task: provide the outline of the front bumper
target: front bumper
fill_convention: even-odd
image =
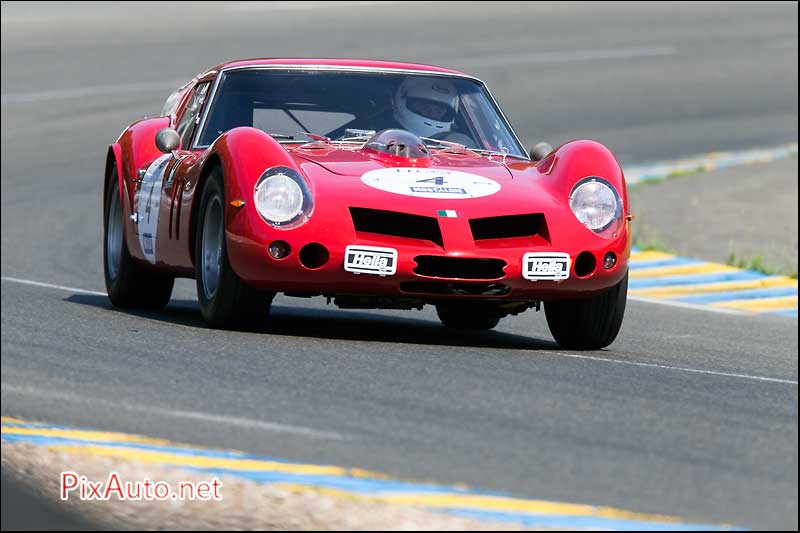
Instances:
[[[452,226],[448,239],[441,245],[414,239],[356,232],[347,219],[325,224],[316,216],[308,223],[296,229],[281,231],[270,228],[255,232],[251,221],[243,224],[230,223],[226,234],[230,261],[236,274],[252,287],[263,290],[301,295],[365,295],[389,297],[408,297],[426,300],[453,299],[479,299],[545,301],[581,297],[606,290],[619,282],[627,272],[630,249],[630,232],[626,222],[614,239],[601,238],[575,222],[551,238],[553,242],[512,240],[508,246],[499,240],[477,243],[458,231],[466,221],[445,221]],[[419,255],[463,259],[490,259],[505,262],[501,272],[488,278],[474,279],[450,275],[446,272],[420,273]],[[357,274],[345,270],[345,249],[354,245],[397,250],[396,270],[391,275]],[[531,252],[566,253],[570,256],[569,277],[561,280],[528,280],[523,275],[523,257]],[[312,269],[302,260],[304,247],[312,243],[324,246],[328,257],[321,266]],[[268,254],[269,244],[276,240],[284,241],[291,249],[289,255],[279,261]],[[603,260],[608,251],[616,255],[616,263],[612,268],[604,269]],[[586,265],[592,258],[594,265],[587,273]]]

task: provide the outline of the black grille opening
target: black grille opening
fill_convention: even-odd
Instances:
[[[485,280],[502,278],[505,274],[504,269],[506,262],[499,259],[466,258],[434,256],[417,256],[414,261],[418,264],[414,269],[415,273],[424,276],[444,278],[471,279]]]
[[[354,226],[356,231],[431,241],[439,246],[443,246],[442,236],[437,219],[430,217],[380,210],[349,207]]]
[[[591,252],[585,251],[578,255],[575,261],[574,270],[577,277],[586,277],[593,273],[597,265],[597,262],[595,256]]]
[[[452,282],[404,282],[400,284],[401,290],[407,293],[448,295],[473,296],[504,296],[510,292],[510,287],[497,283],[474,283]]]
[[[299,253],[299,258],[302,265],[310,269],[317,269],[325,265],[328,261],[330,257],[328,249],[324,246],[318,243],[309,243],[302,247]]]
[[[522,215],[516,215],[492,217],[473,219],[469,221],[474,240],[481,240],[535,236],[540,235],[547,239],[545,220],[543,214],[526,214]]]

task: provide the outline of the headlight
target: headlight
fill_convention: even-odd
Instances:
[[[611,185],[602,179],[594,177],[582,179],[573,189],[569,198],[569,204],[572,211],[578,220],[594,232],[598,233],[610,227],[621,215],[621,204],[617,193]]]
[[[276,227],[285,228],[294,227],[303,223],[311,214],[313,207],[313,201],[303,178],[293,169],[286,167],[273,167],[264,172],[256,184],[254,192],[254,200],[257,211],[266,222]]]

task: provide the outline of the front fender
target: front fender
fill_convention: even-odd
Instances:
[[[607,247],[613,250],[625,261],[629,258],[631,242],[630,220],[626,219],[630,209],[624,174],[618,162],[610,150],[600,143],[589,140],[577,140],[562,145],[539,162],[515,162],[508,165],[516,178],[532,182],[554,202],[554,209],[548,213],[548,226],[551,231],[552,244],[557,247],[580,243],[585,244],[587,248],[598,247]],[[617,191],[620,198],[622,219],[617,229],[598,235],[579,223],[572,213],[568,202],[570,194],[577,183],[587,177],[599,177],[610,183]]]
[[[566,143],[553,152],[538,168],[554,178],[553,185],[553,192],[560,195],[568,195],[577,182],[587,177],[592,176],[603,178],[616,188],[623,202],[623,207],[627,210],[628,205],[626,185],[622,169],[611,151],[603,145],[597,142],[589,140],[580,140]]]
[[[629,229],[630,223],[628,217],[630,210],[626,185],[624,174],[621,167],[611,151],[606,147],[598,142],[587,140],[581,140],[565,144],[556,151],[550,172],[555,178],[557,194],[564,198],[568,198],[574,186],[583,179],[589,177],[599,177],[611,184],[616,189],[621,201],[621,215],[623,219],[613,234],[618,235],[620,230],[626,234],[629,246],[631,237]]]
[[[623,201],[624,208],[628,207],[626,183],[622,169],[612,152],[605,146],[595,141],[587,140],[575,140],[560,146],[539,162],[509,162],[508,167],[515,176],[536,181],[537,185],[544,188],[556,198],[567,198],[577,182],[587,177],[594,176],[605,179],[615,187]]]
[[[249,270],[253,264],[245,258],[249,255],[244,250],[263,249],[265,243],[279,236],[280,231],[266,224],[258,213],[254,204],[253,193],[257,182],[266,169],[276,166],[284,166],[294,169],[302,176],[303,174],[287,151],[269,135],[260,130],[249,127],[239,127],[231,130],[222,135],[215,141],[210,149],[209,161],[213,158],[218,160],[223,172],[225,196],[225,211],[227,250],[230,263],[237,275],[246,279],[252,276]],[[245,202],[240,208],[230,204],[236,200]],[[313,195],[312,183],[306,182]]]
[[[276,166],[286,166],[299,171],[293,159],[283,147],[269,135],[260,130],[249,127],[240,127],[231,130],[222,135],[215,141],[210,149],[210,156],[216,155],[222,167],[224,178],[226,199],[228,203],[236,198],[244,201],[246,206],[251,207],[256,215],[252,200],[253,192],[256,182],[266,169]]]
[[[162,155],[155,144],[155,135],[161,129],[169,125],[169,120],[166,116],[157,118],[141,120],[130,125],[120,136],[115,146],[119,147],[117,162],[121,189],[124,187],[128,193],[129,202],[132,202],[135,188],[133,180],[138,169],[158,158]],[[132,210],[132,203],[127,207]]]
[[[123,131],[115,143],[110,146],[107,158],[107,172],[110,172],[110,164],[115,163],[117,167],[120,196],[125,234],[125,238],[132,256],[136,258],[142,258],[143,254],[138,244],[135,225],[126,222],[135,209],[133,205],[136,192],[136,185],[133,181],[138,169],[148,164],[162,155],[155,144],[155,136],[158,131],[169,124],[169,120],[166,116],[148,119],[143,119],[133,123]]]

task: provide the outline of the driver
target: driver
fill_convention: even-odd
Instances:
[[[454,85],[451,81],[439,78],[423,77],[416,77],[412,76],[403,81],[398,88],[394,101],[394,111],[395,117],[402,127],[420,137],[426,137],[444,139],[451,131],[459,105],[459,97]]]

